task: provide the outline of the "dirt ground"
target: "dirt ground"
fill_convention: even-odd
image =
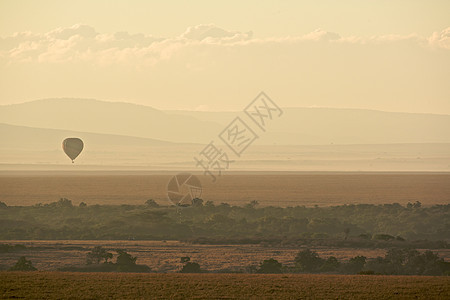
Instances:
[[[36,272],[0,272],[0,299],[21,298],[46,299],[428,299],[450,299],[450,277],[408,276],[326,275],[291,274],[280,274],[276,275],[262,274],[153,274],[88,273]]]
[[[214,184],[209,176],[198,175],[203,189],[200,197],[205,201],[211,200],[218,204],[225,202],[234,205],[241,205],[257,199],[261,205],[286,206],[304,205],[309,206],[326,206],[361,203],[376,204],[397,202],[405,206],[409,202],[421,201],[423,205],[444,204],[450,203],[450,174],[442,173],[322,173],[272,174],[255,173],[251,174],[236,174],[220,176]],[[173,175],[141,174],[137,173],[117,174],[113,172],[106,174],[93,174],[89,172],[74,174],[64,172],[57,174],[44,172],[39,174],[29,173],[14,175],[0,174],[0,200],[11,206],[53,202],[62,197],[70,199],[76,205],[82,201],[88,204],[142,204],[149,199],[154,199],[162,205],[167,205],[167,184]]]

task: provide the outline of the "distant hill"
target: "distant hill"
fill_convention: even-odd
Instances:
[[[0,106],[0,119],[2,123],[33,127],[58,129],[109,134],[123,135],[179,142],[205,142],[201,135],[214,136],[221,128],[220,124],[204,121],[188,116],[172,115],[149,107],[127,103],[108,102],[88,99],[45,99],[20,104]]]
[[[140,105],[84,99],[45,99],[20,104],[0,106],[0,122],[10,124],[24,126],[132,136],[177,142],[206,144],[215,139],[231,120],[239,115],[251,126],[256,126],[241,112],[206,112],[184,111],[163,111]],[[258,128],[254,129],[260,137],[255,144],[278,145],[319,145],[342,144],[378,144],[401,143],[450,143],[450,115],[400,113],[358,109],[308,108],[284,108],[284,115],[270,123],[267,132],[263,133]]]
[[[275,119],[269,123],[267,132],[260,134],[260,144],[300,145],[349,144],[378,144],[401,143],[450,143],[450,115],[424,114],[374,111],[376,110],[324,108],[283,108],[284,113],[279,119]],[[166,111],[175,115],[190,116],[202,121],[215,121],[225,126],[239,113],[235,112],[206,112],[184,111]],[[240,114],[244,120],[248,120],[245,115]],[[249,119],[248,124],[253,124]]]
[[[152,139],[115,135],[102,134],[64,130],[54,129],[35,128],[5,124],[0,123],[0,135],[2,143],[1,149],[18,149],[22,150],[26,149],[47,150],[60,149],[63,139],[70,137],[80,137],[90,148],[99,149],[104,149],[111,146],[118,147],[138,147],[161,146],[166,146],[177,145],[174,143]]]
[[[138,166],[145,165],[154,165],[162,161],[176,161],[181,149],[194,149],[197,144],[186,144],[166,142],[159,140],[125,136],[82,132],[54,129],[35,128],[4,124],[0,124],[0,135],[1,139],[0,150],[0,164],[14,164],[18,165],[31,164],[64,165],[71,167],[70,161],[62,151],[62,141],[68,137],[80,137],[84,142],[85,146],[83,151],[76,161],[76,165],[97,165],[101,166],[128,165]]]
[[[0,123],[0,170],[103,170],[107,169],[120,170],[166,170],[203,172],[197,165],[194,159],[205,146],[205,144],[172,143],[154,139],[53,129],[35,128]],[[237,158],[223,145],[223,149],[229,153],[230,159],[235,160],[229,171],[370,171],[441,171],[448,172],[450,168],[450,143],[424,143],[420,144],[399,144],[323,145],[295,145],[291,146],[275,145],[251,145],[241,158]],[[73,165],[64,153],[61,146],[63,139],[69,137],[81,137],[85,143],[85,148]]]

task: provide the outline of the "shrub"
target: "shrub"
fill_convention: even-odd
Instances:
[[[113,255],[100,246],[95,246],[91,251],[87,253],[86,264],[90,264],[94,263],[99,265],[100,261],[104,260],[104,264],[108,262],[108,259],[112,259]]]
[[[202,273],[202,272],[201,268],[199,264],[194,262],[187,262],[180,271],[180,273]]]
[[[149,207],[153,208],[157,208],[161,206],[155,201],[156,200],[150,199],[146,201],[145,204]]]
[[[350,259],[349,262],[343,265],[344,272],[348,274],[356,274],[362,271],[366,263],[366,257],[364,256],[357,256]]]
[[[341,264],[340,263],[335,256],[330,256],[323,264],[320,268],[320,271],[323,272],[332,272],[338,270]]]
[[[301,251],[296,255],[295,260],[295,266],[299,271],[306,272],[315,272],[321,267],[324,262],[325,261],[321,258],[320,258],[317,252],[308,249]]]
[[[11,271],[36,271],[37,269],[33,266],[31,261],[27,260],[25,256],[21,256],[15,265],[8,270]]]
[[[280,263],[276,260],[272,258],[265,260],[261,263],[259,268],[257,271],[257,273],[271,274],[277,274],[282,273],[282,264]]]

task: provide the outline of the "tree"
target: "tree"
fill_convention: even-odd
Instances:
[[[340,263],[335,256],[330,256],[323,264],[320,268],[320,271],[325,272],[332,272],[338,270],[341,264]]]
[[[149,266],[143,265],[137,265],[136,263],[137,257],[134,257],[126,252],[126,251],[119,249],[115,250],[118,254],[118,256],[116,262],[117,271],[120,272],[149,272],[150,270]]]
[[[79,205],[79,207],[83,208],[88,206],[87,205],[85,202],[81,202]]]
[[[213,201],[208,200],[207,202],[206,200],[205,207],[214,207],[215,206]]]
[[[203,206],[203,200],[199,198],[196,198],[192,199],[192,206],[196,207],[200,207]]]
[[[6,209],[7,208],[7,204],[1,201],[0,202],[0,209]]]
[[[146,201],[145,204],[149,207],[153,208],[157,208],[160,207],[158,203],[154,200],[152,199],[150,199]]]
[[[136,263],[137,257],[134,257],[129,254],[125,251],[120,249],[115,250],[118,254],[117,261],[116,259],[116,264],[120,266],[131,266],[136,265]]]
[[[103,259],[105,264],[108,262],[108,259],[112,259],[113,256],[112,253],[107,252],[106,249],[102,248],[102,246],[95,246],[91,251],[87,253],[87,258],[86,260],[87,264],[94,264],[92,263],[99,264]]]
[[[265,260],[261,263],[259,268],[257,271],[257,273],[271,274],[277,274],[282,273],[282,264],[280,263],[276,260],[272,258]]]
[[[450,263],[446,262],[436,254],[429,250],[423,253],[413,249],[390,249],[384,258],[380,257],[370,261],[366,264],[366,269],[382,274],[396,274],[419,275],[445,275],[450,273]]]
[[[58,202],[56,202],[56,207],[73,207],[72,201],[66,198],[60,198]]]
[[[187,262],[180,271],[180,273],[202,273],[202,271],[199,264],[194,262]]]
[[[356,274],[362,271],[366,263],[366,257],[364,256],[358,256],[351,258],[348,263],[344,265],[344,269],[345,273],[352,274]]]
[[[301,251],[296,255],[295,260],[295,266],[299,271],[306,272],[315,272],[321,267],[324,262],[324,260],[323,259],[319,257],[318,253],[309,249],[308,249]]]
[[[36,271],[37,269],[33,266],[31,261],[27,260],[25,256],[21,256],[15,265],[8,270],[11,271]]]

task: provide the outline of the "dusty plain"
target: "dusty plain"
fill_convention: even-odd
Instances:
[[[428,299],[450,299],[450,277],[404,276],[332,275],[286,274],[273,275],[223,274],[155,274],[83,273],[37,272],[22,273],[18,272],[0,272],[0,295],[1,299],[21,298],[44,299],[195,299]]]
[[[394,173],[346,172],[294,173],[278,172],[269,173],[255,172],[230,174],[217,177],[217,182],[212,182],[211,177],[199,174],[203,189],[200,197],[205,201],[213,201],[216,205],[224,202],[234,205],[242,205],[256,199],[263,206],[271,205],[284,207],[301,205],[310,206],[329,206],[347,204],[371,204],[398,203],[405,205],[409,202],[421,201],[422,205],[450,204],[450,173]],[[109,204],[113,205],[128,204],[139,205],[150,199],[154,199],[161,205],[170,205],[167,196],[167,184],[174,173],[115,172],[19,172],[0,172],[0,200],[11,206],[22,206],[54,202],[64,197],[69,199],[76,205],[82,202],[89,204]]]

